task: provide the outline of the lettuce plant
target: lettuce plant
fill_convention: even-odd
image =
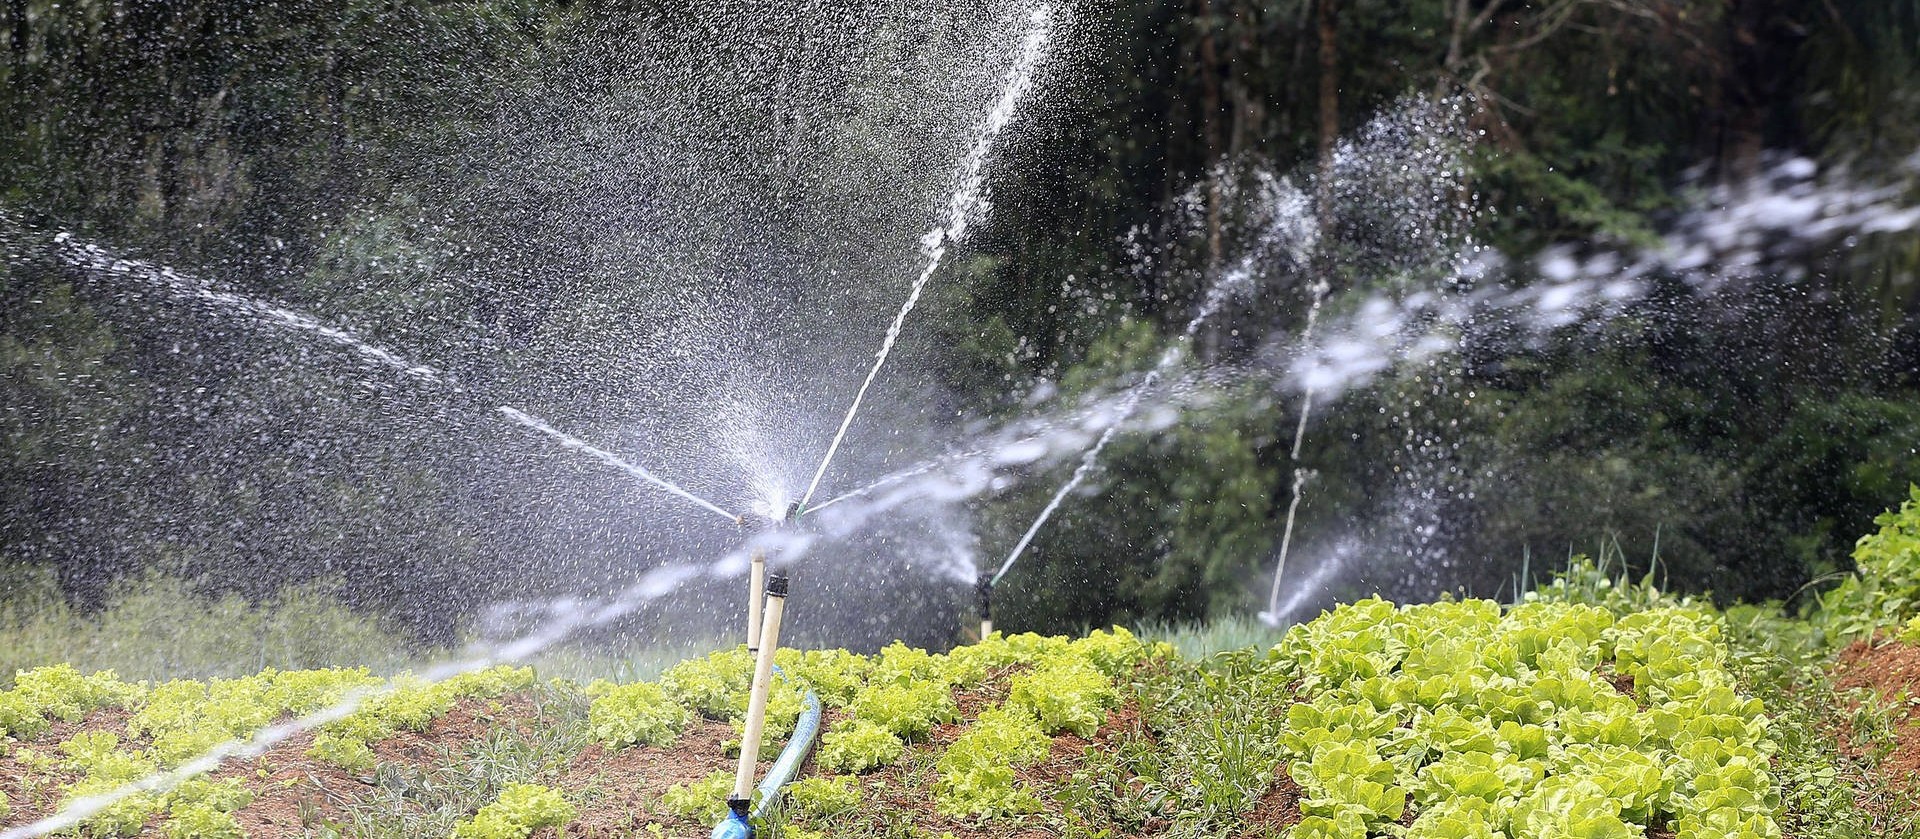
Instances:
[[[848,719],[836,723],[823,735],[816,759],[823,770],[831,772],[860,773],[892,763],[904,753],[905,745],[901,739],[885,728],[875,723],[859,719]]]
[[[1041,728],[1050,733],[1069,730],[1083,737],[1091,737],[1105,718],[1106,711],[1118,703],[1118,694],[1109,677],[1097,667],[1078,657],[1059,657],[1012,678],[1009,702],[1029,709],[1039,721]]]
[[[733,772],[718,770],[698,781],[687,784],[676,784],[669,787],[662,796],[659,806],[663,811],[681,818],[704,823],[711,823],[725,816],[727,811],[726,802],[732,791],[734,781]]]
[[[596,681],[587,691],[593,697],[589,710],[589,723],[592,736],[610,750],[629,745],[664,746],[670,744],[687,725],[690,715],[658,685],[644,682],[616,686],[603,681]]]
[[[471,819],[458,822],[452,834],[453,839],[524,839],[538,829],[546,827],[562,827],[576,817],[577,811],[557,790],[537,784],[515,783],[506,787],[495,801],[483,807]]]
[[[753,659],[743,644],[734,648],[717,652],[702,658],[689,659],[670,668],[662,675],[660,685],[675,701],[711,719],[730,719],[744,714],[753,673]]]
[[[852,812],[861,805],[863,798],[862,791],[853,778],[842,776],[829,778],[808,778],[796,781],[786,787],[788,805],[795,814],[812,819],[826,819]]]
[[[1377,599],[1348,604],[1291,631],[1269,656],[1270,667],[1294,677],[1296,696],[1279,742],[1291,760],[1290,772],[1303,791],[1303,819],[1294,836],[1358,836],[1390,828],[1413,811],[1407,837],[1640,837],[1649,824],[1667,823],[1683,834],[1776,837],[1780,798],[1767,771],[1774,746],[1761,702],[1740,694],[1730,672],[1722,618],[1705,608],[1678,601],[1619,616],[1601,607],[1536,598],[1504,612],[1487,601],[1446,602],[1400,609]],[[1632,678],[1629,693],[1604,677],[1611,673]]]
[[[1043,760],[1050,752],[1050,741],[1028,707],[1011,703],[984,712],[943,754],[936,764],[935,803],[940,812],[957,818],[984,817],[1037,811],[1040,803],[1035,796],[1015,783],[1015,768]]]
[[[954,721],[959,715],[950,691],[943,681],[901,681],[871,683],[856,693],[847,708],[855,718],[872,723],[901,738],[908,740],[927,737],[935,724]]]

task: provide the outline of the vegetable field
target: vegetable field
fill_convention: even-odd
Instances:
[[[1431,839],[1696,839],[1914,835],[1912,771],[1919,762],[1920,646],[1912,645],[1919,579],[1891,574],[1916,559],[1920,496],[1860,543],[1861,580],[1836,589],[1812,615],[1790,619],[1767,607],[1714,608],[1581,564],[1515,603],[1470,599],[1404,607],[1373,598],[1341,606],[1287,632],[1277,644],[1194,658],[1119,628],[1077,638],[997,635],[941,654],[896,644],[866,656],[839,650],[781,650],[764,760],[778,750],[812,689],[828,708],[827,727],[812,761],[767,832],[794,837],[1266,836]],[[254,755],[118,801],[74,829],[82,836],[317,836],[592,837],[704,836],[723,807],[752,665],[744,647],[678,663],[656,681],[622,684],[545,679],[531,668],[497,667],[434,682],[351,669],[268,671],[235,680],[131,682],[62,665],[20,672],[0,698],[0,813],[8,826],[28,825],[76,799],[181,766],[212,747],[359,697],[356,709]]]

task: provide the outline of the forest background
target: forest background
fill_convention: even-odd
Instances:
[[[1347,133],[1410,96],[1464,96],[1470,102],[1472,235],[1518,266],[1563,243],[1650,245],[1708,188],[1763,179],[1792,156],[1906,195],[1920,138],[1920,2],[1804,0],[1205,0],[1112,3],[1078,11],[1088,35],[1022,141],[993,172],[993,213],[939,278],[920,326],[943,348],[933,369],[952,413],[966,420],[1012,416],[1042,380],[1080,393],[1144,368],[1192,313],[1201,285],[1125,268],[1139,229],[1197,195],[1199,232],[1169,246],[1197,265],[1215,264],[1234,220],[1215,187],[1257,167],[1311,172]],[[1361,553],[1369,570],[1339,584],[1420,599],[1458,588],[1487,596],[1576,552],[1610,551],[1677,588],[1748,600],[1798,597],[1849,564],[1851,543],[1920,473],[1920,235],[1888,232],[1796,251],[1768,267],[1772,278],[1698,303],[1677,279],[1618,317],[1539,343],[1464,354],[1352,390],[1314,419],[1302,464],[1316,473],[1296,538],[1303,556]],[[669,28],[684,15],[674,5],[555,2],[130,2],[5,0],[0,93],[0,210],[44,228],[73,228],[169,265],[220,266],[220,280],[349,324],[407,321],[403,346],[455,346],[510,391],[553,389],[498,361],[579,314],[463,292],[446,276],[549,259],[495,239],[427,253],[418,243],[456,239],[465,219],[435,202],[457,175],[442,168],[495,128],[499,104],[581,64],[574,36],[640,20]],[[257,427],[217,412],[185,418],[135,384],[182,353],[179,345],[102,315],[69,273],[25,260],[0,272],[0,560],[16,594],[48,575],[80,609],[99,605],[118,582],[158,570],[208,592],[263,597],[289,583],[337,579],[341,596],[433,640],[453,637],[471,608],[543,571],[542,551],[503,549],[475,489],[360,406],[408,397],[232,370],[202,383],[275,420]],[[1218,400],[1161,435],[1122,437],[1096,480],[1104,502],[1075,504],[1041,536],[1008,590],[1003,625],[1037,629],[1217,616],[1263,601],[1294,474],[1289,452],[1299,404],[1261,391]],[[983,542],[1009,543],[1071,467],[1071,461],[979,506]],[[1310,296],[1305,275],[1254,313],[1268,330],[1300,330]],[[245,461],[249,480],[193,481],[197,458]],[[1330,258],[1336,304],[1377,290]],[[194,451],[189,440],[223,421],[236,424],[225,454]],[[513,208],[466,204],[457,209],[498,230]],[[344,435],[366,440],[347,456],[299,442]],[[525,298],[565,302],[528,273]],[[1410,537],[1404,507],[1417,502],[1428,528]],[[1408,498],[1410,461],[1432,491]]]

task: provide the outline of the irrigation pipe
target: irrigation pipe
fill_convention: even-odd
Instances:
[[[764,616],[758,630],[758,644],[754,673],[733,790],[727,801],[727,813],[714,827],[711,839],[751,839],[755,834],[753,822],[764,821],[777,805],[781,788],[791,781],[813,746],[820,729],[822,707],[816,692],[809,690],[805,697],[805,708],[787,745],[756,789],[752,779],[758,760],[772,679],[784,676],[774,664],[788,584],[785,575],[767,577]],[[764,561],[756,557],[758,566],[764,567]]]

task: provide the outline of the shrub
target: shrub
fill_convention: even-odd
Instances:
[[[1909,487],[1910,496],[1897,511],[1887,511],[1874,520],[1880,529],[1857,540],[1853,554],[1857,571],[1822,598],[1822,617],[1831,639],[1848,639],[1891,627],[1920,616],[1920,484]]]

